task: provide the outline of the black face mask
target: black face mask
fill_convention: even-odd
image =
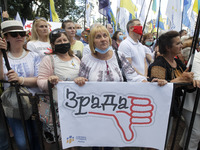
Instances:
[[[70,49],[70,43],[66,43],[62,44],[59,44],[55,45],[55,52],[63,54],[67,53]]]

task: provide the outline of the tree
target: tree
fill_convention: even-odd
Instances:
[[[45,17],[48,21],[50,17],[49,4],[49,0],[7,0],[8,12],[11,18],[14,18],[19,11],[20,17],[25,19],[32,20],[36,17]],[[85,5],[84,7],[85,1],[86,0],[81,0],[81,3],[79,3],[83,5],[76,6],[75,0],[54,0],[55,4],[55,9],[60,19],[61,18],[62,19],[66,17],[76,22],[82,17],[84,17],[84,13]],[[4,0],[0,0],[2,5],[2,1]]]

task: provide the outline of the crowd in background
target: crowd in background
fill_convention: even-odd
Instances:
[[[7,80],[10,82],[16,82],[24,86],[29,88],[32,93],[39,92],[48,92],[47,81],[55,85],[60,81],[73,81],[80,86],[84,86],[89,81],[104,82],[157,82],[159,86],[164,86],[167,82],[178,83],[192,83],[192,86],[187,86],[185,90],[190,90],[200,86],[200,71],[198,66],[200,62],[199,43],[197,43],[194,61],[194,65],[190,73],[187,68],[192,42],[192,37],[189,37],[186,30],[176,31],[168,31],[156,38],[153,33],[143,33],[140,20],[136,19],[130,20],[127,24],[127,28],[128,36],[121,31],[114,31],[111,23],[104,26],[100,24],[94,24],[89,28],[84,28],[70,20],[63,21],[61,27],[50,32],[48,28],[48,23],[45,18],[38,18],[33,21],[31,33],[24,31],[22,23],[15,20],[7,20],[1,23],[1,30],[2,36],[0,39],[0,49],[6,49],[8,58],[12,69],[7,71],[1,50],[0,52],[0,80]],[[23,129],[20,119],[6,118],[14,136],[17,146],[19,150],[26,150],[26,141],[24,136]],[[180,147],[184,147],[191,115],[196,93],[194,92],[187,95],[182,115],[186,123],[186,127],[180,143]],[[198,108],[188,150],[197,150],[200,139],[200,106]],[[36,132],[35,123],[31,118],[26,121],[32,150],[39,150],[38,138]],[[183,87],[178,87],[175,92],[175,104],[173,107],[173,114],[171,118],[173,124],[173,118],[179,115],[180,98],[183,94]],[[53,130],[52,126],[43,122],[44,132],[44,137],[49,146],[55,142]],[[8,150],[8,141],[5,135],[5,129],[0,122],[0,150]],[[55,106],[57,106],[56,87],[53,89],[55,102]],[[111,147],[104,147],[105,150],[111,150]],[[100,149],[97,147],[92,147],[93,150]],[[123,149],[138,149],[136,148],[120,148]],[[8,87],[5,83],[4,90]],[[58,132],[60,129],[58,122]],[[75,147],[72,149],[78,149]]]

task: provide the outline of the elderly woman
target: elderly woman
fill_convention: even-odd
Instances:
[[[37,19],[36,19],[33,21],[31,33],[31,42],[30,40],[27,44],[27,49],[31,51],[33,51],[39,54],[42,59],[45,55],[45,53],[48,53],[51,48],[51,46],[49,42],[49,31],[48,24],[46,20],[47,19],[41,18]]]
[[[122,69],[120,69],[115,51],[112,50],[111,45],[111,39],[108,31],[104,26],[100,25],[96,25],[96,26],[92,28],[89,37],[89,45],[91,50],[91,54],[87,54],[82,58],[79,73],[79,77],[74,80],[79,86],[83,86],[88,79],[88,81],[107,82],[123,82],[123,73],[127,80],[127,81],[138,82],[147,82],[146,78],[143,76],[137,74],[123,54],[119,52],[118,54],[119,56],[119,60],[121,63]],[[166,83],[164,80],[160,80],[158,85],[163,85]],[[108,149],[110,148],[105,148]]]
[[[164,79],[168,81],[168,82],[177,83],[193,83],[194,88],[195,87],[200,85],[197,81],[193,80],[193,73],[191,72],[187,72],[186,67],[180,60],[175,58],[176,55],[181,53],[182,45],[179,33],[176,31],[170,31],[161,35],[158,40],[159,50],[161,56],[158,56],[155,60],[149,67],[148,71],[148,75],[151,79],[155,78]],[[178,104],[180,100],[180,96],[182,95],[182,87],[179,87],[175,89],[175,98],[173,110],[171,120],[171,125],[172,127],[173,117],[174,117],[178,116],[179,114]],[[171,132],[171,128],[170,131],[168,132]]]
[[[25,40],[26,33],[23,29],[23,26],[21,22],[14,20],[7,20],[9,21],[2,22],[1,25],[3,35],[5,39],[0,39],[0,49],[8,49],[7,54],[10,65],[12,69],[8,71],[5,65],[3,58],[2,52],[0,50],[0,80],[7,80],[10,82],[16,82],[20,84],[21,85],[28,87],[36,92],[36,88],[32,88],[37,86],[37,76],[40,59],[39,55],[33,52],[31,52],[23,48],[23,47]],[[26,145],[26,141],[25,137],[22,123],[20,119],[11,118],[7,118],[9,126],[12,128],[17,146],[19,150],[25,150],[27,149]],[[35,121],[34,121],[29,118],[28,120],[25,120],[27,127],[31,148],[33,150],[37,150],[39,149],[38,134],[35,129],[36,123]],[[5,89],[9,87],[6,83],[4,86]],[[7,42],[9,43],[7,46]]]
[[[118,50],[118,48],[122,40],[124,40],[124,36],[122,32],[121,31],[117,31],[113,34],[112,41],[112,46],[114,50]]]
[[[71,46],[67,34],[64,29],[59,28],[52,31],[49,36],[51,45],[53,50],[52,54],[45,56],[42,60],[40,65],[37,83],[39,87],[42,91],[48,91],[48,87],[47,82],[48,80],[54,85],[58,83],[58,81],[73,81],[78,75],[80,65],[80,61],[79,58],[74,55],[72,49],[71,51]],[[53,130],[53,126],[49,124],[44,124],[44,130],[46,134],[44,135],[52,135],[54,134]],[[57,101],[56,98],[57,93],[56,86],[53,90],[54,95],[54,99]],[[53,137],[51,136],[47,136],[45,137],[48,141],[55,142],[49,137]],[[57,103],[55,107],[57,108]],[[41,107],[43,107],[42,104]],[[42,117],[41,120],[43,119]]]
[[[122,67],[122,71],[119,67],[117,57],[114,51],[112,50],[111,45],[111,39],[108,31],[105,27],[101,25],[96,25],[98,26],[93,27],[90,33],[89,38],[89,44],[91,52],[91,54],[85,55],[82,59],[80,68],[79,72],[79,76],[87,79],[90,81],[107,82],[109,81],[122,82],[123,80],[122,72],[123,71],[126,77],[127,81],[131,81],[138,82],[146,81],[146,78],[142,76],[138,75],[128,62],[125,57],[122,53],[119,53],[119,60],[121,63]],[[80,78],[76,78],[75,82],[80,85],[86,83]]]
[[[179,60],[174,58],[176,55],[181,53],[182,45],[179,33],[175,31],[170,31],[166,33],[161,35],[158,40],[159,50],[159,51],[162,56],[158,56],[154,63],[150,65],[149,69],[148,70],[148,76],[151,78],[157,78],[164,79],[170,82],[180,82],[189,83],[193,82],[193,74],[194,73],[185,71],[186,70],[186,66]],[[197,85],[195,84],[194,84],[195,86]]]

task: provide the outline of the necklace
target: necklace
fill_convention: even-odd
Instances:
[[[10,57],[12,59],[18,60],[22,58],[26,55],[26,52],[23,48],[23,51],[20,57],[14,57],[10,52],[9,50],[7,54],[9,58]]]

